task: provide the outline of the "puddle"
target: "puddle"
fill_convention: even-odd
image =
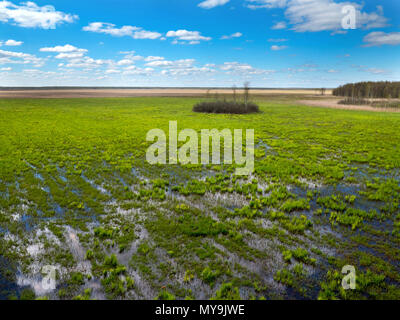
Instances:
[[[0,255],[0,300],[8,300],[8,298],[12,295],[16,295],[19,291],[20,289],[17,284],[6,273],[12,273],[11,270],[13,269],[9,263],[7,259],[6,259]]]

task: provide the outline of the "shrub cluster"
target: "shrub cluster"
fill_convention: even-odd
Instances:
[[[243,88],[243,93],[242,98],[244,99],[240,102],[237,100],[241,97],[237,95],[237,90],[236,86],[233,86],[232,91],[232,100],[227,100],[224,98],[223,100],[219,100],[217,92],[215,95],[215,100],[210,100],[210,90],[208,90],[206,96],[207,100],[196,104],[193,108],[194,112],[208,113],[231,114],[241,114],[256,113],[260,112],[259,106],[252,102],[250,102],[250,91],[249,82],[245,82]]]
[[[210,113],[236,114],[259,113],[259,106],[254,103],[248,102],[250,103],[242,103],[231,101],[207,101],[201,102],[196,104],[193,108],[193,112]]]

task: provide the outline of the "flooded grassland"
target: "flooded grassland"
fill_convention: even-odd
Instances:
[[[141,98],[65,99],[0,99],[0,299],[239,299],[400,299],[400,151],[400,114],[317,108],[298,105],[289,99],[281,101],[260,102],[262,113],[249,115],[194,114],[191,110],[198,98]],[[177,120],[179,129],[255,129],[255,173],[248,177],[234,176],[235,165],[149,165],[144,158],[149,144],[145,134],[156,127],[168,132],[168,122]],[[353,265],[357,270],[356,290],[343,290],[341,270],[344,265]],[[44,266],[53,266],[56,270],[56,289],[43,286]]]

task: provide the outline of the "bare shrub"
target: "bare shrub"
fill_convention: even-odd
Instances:
[[[249,102],[248,101],[247,105],[244,103],[240,103],[232,101],[218,101],[208,101],[197,103],[193,108],[193,112],[208,113],[212,113],[235,114],[239,114],[256,113],[260,112],[259,110],[259,106],[253,103]]]
[[[236,85],[232,87],[233,93],[233,101],[226,100],[225,96],[223,100],[220,100],[218,95],[216,92],[214,101],[204,101],[196,104],[193,108],[193,112],[211,113],[234,114],[239,114],[256,113],[260,112],[258,105],[250,101],[250,93],[249,82],[245,82],[244,85],[243,102],[238,102],[236,89]],[[209,89],[206,96],[207,100],[209,99]]]

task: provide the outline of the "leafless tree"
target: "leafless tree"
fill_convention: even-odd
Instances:
[[[249,101],[249,93],[250,89],[249,87],[250,83],[247,81],[245,82],[244,83],[244,103],[246,107],[246,109]]]

